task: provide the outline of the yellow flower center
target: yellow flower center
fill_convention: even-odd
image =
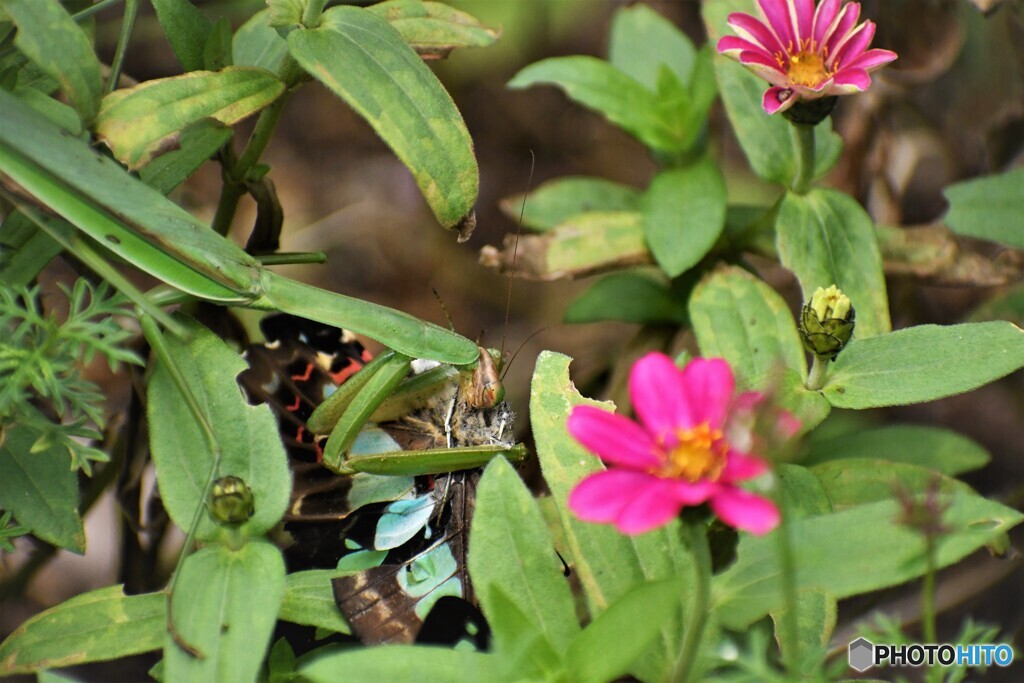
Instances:
[[[835,73],[838,65],[834,65],[832,70],[826,69],[825,62],[828,56],[827,49],[819,50],[815,42],[810,39],[805,39],[800,42],[800,51],[794,53],[794,45],[790,43],[785,54],[776,52],[775,57],[781,69],[787,70],[787,76],[792,84],[812,87],[817,85]]]
[[[700,480],[717,480],[725,465],[728,446],[721,431],[711,429],[707,422],[690,429],[681,429],[674,432],[677,442],[673,447],[664,449],[667,457],[664,463],[652,473],[662,478],[681,478],[693,482]]]

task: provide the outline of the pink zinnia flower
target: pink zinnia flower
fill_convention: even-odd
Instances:
[[[871,85],[870,72],[897,58],[896,53],[882,49],[867,49],[875,33],[875,24],[869,20],[857,26],[861,6],[855,1],[842,6],[842,0],[824,0],[815,8],[815,0],[758,0],[760,19],[744,13],[729,14],[728,23],[739,35],[722,37],[717,46],[718,51],[736,59],[773,85],[763,96],[762,106],[768,114],[784,111],[800,99],[809,100],[864,91]]]
[[[665,354],[650,353],[635,363],[630,376],[630,396],[640,422],[593,407],[577,406],[569,416],[567,427],[572,436],[611,467],[584,478],[569,495],[568,505],[578,517],[587,521],[615,524],[622,533],[636,535],[661,526],[677,516],[682,508],[708,502],[720,519],[730,526],[764,535],[778,524],[780,514],[772,501],[739,488],[736,483],[762,475],[768,468],[767,462],[740,451],[733,444],[737,441],[752,442],[745,430],[731,434],[737,423],[729,416],[734,407],[734,376],[728,364],[722,359],[694,359],[682,371]],[[744,394],[736,399],[748,409],[756,395]]]

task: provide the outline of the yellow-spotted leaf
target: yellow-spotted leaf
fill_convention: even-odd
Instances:
[[[284,92],[285,84],[269,71],[251,67],[228,67],[218,72],[196,71],[179,76],[148,81],[132,88],[115,91],[104,98],[97,121],[96,132],[110,146],[116,157],[132,169],[137,169],[159,155],[179,148],[183,130],[193,124],[210,119],[229,126],[263,109]]]

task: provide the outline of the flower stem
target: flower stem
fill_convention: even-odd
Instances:
[[[924,643],[937,643],[935,604],[935,585],[936,563],[935,542],[934,537],[929,536],[925,539],[927,544],[926,553],[926,570],[922,590],[922,624]],[[934,665],[929,668],[926,678],[933,683],[941,682],[943,674],[942,670],[938,665]]]
[[[801,195],[806,194],[813,179],[815,164],[815,137],[813,125],[797,123],[792,123],[791,131],[794,144],[797,154],[797,169],[790,189],[795,193]]]
[[[776,548],[780,571],[783,597],[785,606],[781,618],[782,644],[782,656],[786,671],[792,679],[798,678],[800,657],[799,648],[799,636],[797,620],[798,613],[796,582],[796,569],[790,535],[790,517],[784,498],[781,480],[776,472],[775,499],[780,511],[780,523],[776,530]]]
[[[827,356],[819,356],[814,354],[811,369],[805,385],[807,389],[814,391],[818,390],[823,386],[826,375],[827,368],[830,361]]]
[[[688,536],[687,541],[694,560],[695,580],[693,595],[680,655],[676,662],[673,681],[688,681],[693,669],[706,622],[710,599],[711,565],[711,557],[706,527],[700,522],[683,525],[684,532]]]
[[[105,86],[104,93],[109,94],[116,89],[122,70],[128,43],[137,18],[139,4],[139,0],[127,0],[125,6],[120,32],[111,66],[109,78]]]
[[[223,175],[224,181],[212,225],[213,230],[219,234],[226,235],[234,218],[239,201],[245,193],[245,177],[258,161],[271,138],[288,98],[287,91],[261,112],[244,150],[238,160],[233,160],[229,149],[225,149],[227,161]]]

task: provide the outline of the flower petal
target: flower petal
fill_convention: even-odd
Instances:
[[[812,35],[813,41],[819,49],[823,41],[824,34],[831,25],[838,13],[843,0],[823,0],[818,6],[816,10],[813,24]]]
[[[610,523],[616,520],[624,507],[632,502],[649,486],[661,481],[652,475],[622,470],[608,470],[592,474],[582,479],[569,494],[567,503],[570,510],[578,517],[586,521],[602,523]]]
[[[681,427],[689,427],[705,422],[715,429],[722,427],[728,410],[732,402],[735,383],[731,368],[725,360],[718,358],[695,358],[689,362],[682,374],[684,393],[695,422]]]
[[[776,60],[760,51],[744,51],[738,54],[738,59],[741,64],[748,67],[760,76],[775,85],[789,85],[789,77],[779,66]]]
[[[770,28],[782,46],[791,49],[796,42],[792,33],[788,9],[789,0],[758,0],[759,7]]]
[[[566,424],[568,432],[587,449],[595,454],[605,462],[633,469],[642,470],[659,466],[662,461],[656,454],[656,446],[647,431],[635,422],[625,417],[590,406],[575,406],[569,416]]]
[[[702,504],[708,500],[720,487],[718,483],[705,480],[701,480],[693,483],[683,480],[673,480],[673,488],[672,493],[681,505],[686,506],[693,506]]]
[[[898,58],[897,53],[883,49],[870,49],[865,52],[850,62],[844,67],[847,69],[862,69],[870,72]]]
[[[867,21],[850,34],[847,39],[839,45],[829,62],[832,67],[841,70],[854,60],[865,52],[874,36],[875,32],[875,23]]]
[[[774,114],[784,111],[793,105],[798,98],[794,97],[794,93],[792,88],[778,86],[774,86],[765,91],[762,101],[762,105],[765,112],[769,114]]]
[[[845,40],[847,35],[859,19],[860,7],[859,3],[851,2],[844,6],[840,14],[825,33],[822,39],[822,48],[825,54],[831,57],[835,55],[835,51],[840,43]],[[830,59],[827,65],[832,65]]]
[[[779,510],[772,501],[735,487],[724,487],[711,499],[710,503],[713,510],[722,521],[730,526],[758,535],[766,534],[778,525],[780,518]]]
[[[727,23],[734,29],[739,36],[761,46],[769,53],[785,53],[785,49],[771,30],[760,21],[754,17],[744,13],[733,13],[729,15]]]
[[[683,505],[673,494],[674,480],[655,479],[655,483],[646,486],[625,506],[621,509],[615,523],[618,530],[626,535],[637,535],[654,529],[667,523],[677,516]]]
[[[794,13],[793,19],[797,37],[802,40],[803,39],[810,38],[815,10],[815,0],[795,0],[791,5],[791,12]]]
[[[719,40],[716,46],[717,52],[732,56],[744,52],[750,52],[761,55],[762,59],[771,60],[771,55],[763,48],[759,45],[742,37],[734,36],[725,36]]]
[[[726,463],[719,480],[726,484],[751,479],[761,475],[769,469],[768,463],[762,459],[731,449],[727,454]]]
[[[845,93],[849,92],[864,91],[870,86],[871,82],[870,76],[866,70],[848,68],[840,71],[833,77],[833,82],[839,91]]]
[[[630,395],[633,406],[641,422],[655,439],[667,437],[678,428],[688,428],[696,424],[693,419],[691,408],[684,393],[682,374],[670,357],[660,353],[649,353],[637,361],[633,366],[630,377]]]

